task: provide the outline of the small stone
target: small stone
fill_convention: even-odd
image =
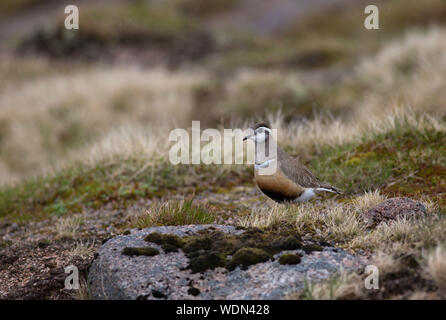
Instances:
[[[425,206],[421,202],[417,201],[404,197],[400,198],[394,198],[388,199],[382,202],[381,203],[365,212],[361,213],[361,217],[366,221],[368,227],[372,227],[376,226],[382,222],[396,221],[403,219],[410,219],[420,217],[425,215],[427,211]]]

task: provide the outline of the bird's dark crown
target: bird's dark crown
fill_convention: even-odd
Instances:
[[[264,123],[259,123],[255,125],[253,129],[255,130],[261,127],[265,127],[269,129],[270,129],[269,125],[268,125]]]

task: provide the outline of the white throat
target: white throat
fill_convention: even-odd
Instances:
[[[255,141],[255,163],[259,165],[264,164],[268,161],[272,162],[273,161],[277,159],[277,146],[273,138],[269,136],[268,143],[266,140],[260,141]]]
[[[277,160],[275,159],[270,159],[263,162],[259,163],[256,162],[254,166],[256,170],[257,169],[263,169],[268,168],[270,164],[271,164],[275,161]]]

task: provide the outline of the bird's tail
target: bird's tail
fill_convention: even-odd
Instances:
[[[319,187],[321,188],[316,188],[315,191],[322,191],[329,192],[337,194],[341,194],[341,192],[337,189],[333,187],[323,188],[325,187]]]

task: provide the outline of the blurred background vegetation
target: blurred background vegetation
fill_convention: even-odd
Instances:
[[[170,127],[189,127],[192,120],[201,120],[202,127],[230,126],[236,123],[249,123],[280,111],[285,123],[297,123],[322,115],[359,123],[371,114],[384,114],[396,105],[434,114],[440,118],[446,114],[446,95],[444,90],[446,70],[446,2],[441,0],[389,0],[375,1],[380,10],[380,30],[366,30],[363,26],[367,1],[339,0],[335,1],[247,0],[150,0],[70,1],[80,9],[80,30],[64,30],[65,2],[54,0],[13,0],[0,2],[0,183],[14,182],[39,173],[44,169],[89,153],[120,130],[127,133],[163,125]]]

